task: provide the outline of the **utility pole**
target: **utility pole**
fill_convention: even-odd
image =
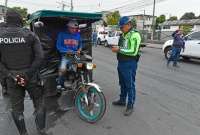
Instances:
[[[70,7],[67,3],[66,5],[64,1],[60,1],[62,2],[57,2],[60,6],[61,4],[61,10],[64,11],[65,9],[65,7]]]
[[[155,26],[155,8],[156,0],[154,0],[153,7],[153,15],[152,28],[152,35],[151,40],[155,39],[154,38]]]
[[[65,9],[65,7],[70,7],[70,11],[73,11],[74,7],[73,4],[73,0],[71,0],[71,2],[66,4],[66,2],[62,1],[61,2],[57,2],[60,6],[61,4],[61,10],[64,11]]]
[[[8,0],[5,0],[5,6],[7,9],[8,4]]]
[[[144,40],[144,32],[145,20],[145,11],[144,9],[143,18],[143,33],[142,31],[143,35],[142,34],[143,38]]]
[[[71,7],[70,11],[73,11],[74,6],[73,5],[73,0],[71,0]]]

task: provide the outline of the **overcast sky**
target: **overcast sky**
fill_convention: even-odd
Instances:
[[[146,9],[146,14],[152,15],[152,5],[150,6],[143,6],[153,2],[153,0],[73,0],[74,2],[74,10],[76,11],[97,12],[95,11],[108,10],[113,9],[121,6],[124,7],[124,6],[128,8],[120,8],[121,14],[123,15],[138,14],[142,14],[144,9],[145,11]],[[156,8],[156,14],[157,16],[163,14],[164,14],[168,17],[170,16],[174,16],[174,15],[179,17],[181,16],[186,12],[193,12],[197,15],[199,16],[200,14],[200,0],[155,0],[157,1]],[[8,0],[8,6],[12,7],[13,6],[19,6],[28,8],[28,12],[31,13],[38,10],[43,9],[50,9],[61,10],[61,6],[56,2],[62,1],[60,0],[12,0]],[[4,0],[0,0],[0,4],[2,5],[4,4]],[[72,0],[63,0],[67,3],[68,3]],[[69,6],[64,9],[69,10]],[[157,2],[160,1],[162,2]]]

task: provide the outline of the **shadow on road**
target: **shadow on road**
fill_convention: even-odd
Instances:
[[[187,60],[181,59],[180,62],[183,63],[191,64],[196,65],[200,65],[200,59],[195,59]]]

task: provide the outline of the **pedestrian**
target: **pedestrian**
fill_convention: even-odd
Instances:
[[[97,32],[94,30],[92,33],[92,43],[94,47],[97,47]]]
[[[24,103],[25,91],[27,90],[33,102],[35,110],[35,120],[37,129],[39,134],[45,135],[45,120],[46,116],[45,109],[43,103],[43,93],[42,89],[38,84],[38,69],[39,69],[44,57],[40,42],[37,36],[28,29],[22,28],[23,24],[22,22],[22,18],[19,13],[13,10],[9,9],[6,14],[6,22],[7,28],[1,28],[0,35],[0,72],[4,74],[7,78],[7,87],[10,95],[11,107],[11,112],[12,116],[20,134],[21,135],[28,135],[25,124],[23,112],[24,112]]]
[[[171,55],[167,62],[167,66],[169,66],[170,62],[173,61],[173,66],[175,67],[179,67],[177,64],[178,61],[180,57],[181,49],[184,53],[185,46],[185,42],[183,38],[183,34],[182,30],[176,30],[172,35],[172,36],[174,40],[173,39],[172,50]]]
[[[8,94],[6,86],[6,78],[3,74],[3,73],[0,72],[0,83],[2,87],[2,94],[4,95]],[[0,29],[3,28],[7,27],[6,26],[6,23],[5,22],[1,22],[0,25]]]
[[[130,18],[126,16],[125,16],[121,18],[120,17],[119,26],[122,32],[122,34],[119,41],[118,46],[114,46],[112,47],[112,51],[117,53],[118,65],[117,70],[118,68],[119,82],[121,89],[120,99],[116,101],[113,102],[113,105],[118,106],[127,106],[126,111],[125,109],[124,115],[127,116],[131,115],[134,110],[135,99],[136,95],[135,84],[135,79],[138,61],[139,61],[140,53],[139,48],[140,50],[141,37],[138,31],[133,28],[132,22]],[[126,102],[127,98],[128,95],[128,103]]]

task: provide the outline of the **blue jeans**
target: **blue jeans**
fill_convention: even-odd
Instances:
[[[70,65],[71,61],[71,59],[66,57],[64,54],[61,58],[61,63],[59,69],[59,71],[66,71],[67,65]],[[64,82],[65,80],[64,76],[59,74],[57,81],[57,84],[63,86],[64,86]]]
[[[126,99],[128,95],[128,105],[134,105],[135,101],[136,94],[135,85],[135,78],[136,74],[137,66],[138,61],[136,60],[131,60],[127,61],[119,61],[118,64],[118,68],[119,82],[121,89],[120,99],[122,102],[126,102]]]
[[[181,50],[181,48],[172,47],[172,52],[170,58],[168,60],[168,64],[172,61],[173,61],[173,65],[176,66],[177,64],[178,59],[179,61]]]
[[[94,47],[97,47],[97,40],[93,40],[92,43]]]

